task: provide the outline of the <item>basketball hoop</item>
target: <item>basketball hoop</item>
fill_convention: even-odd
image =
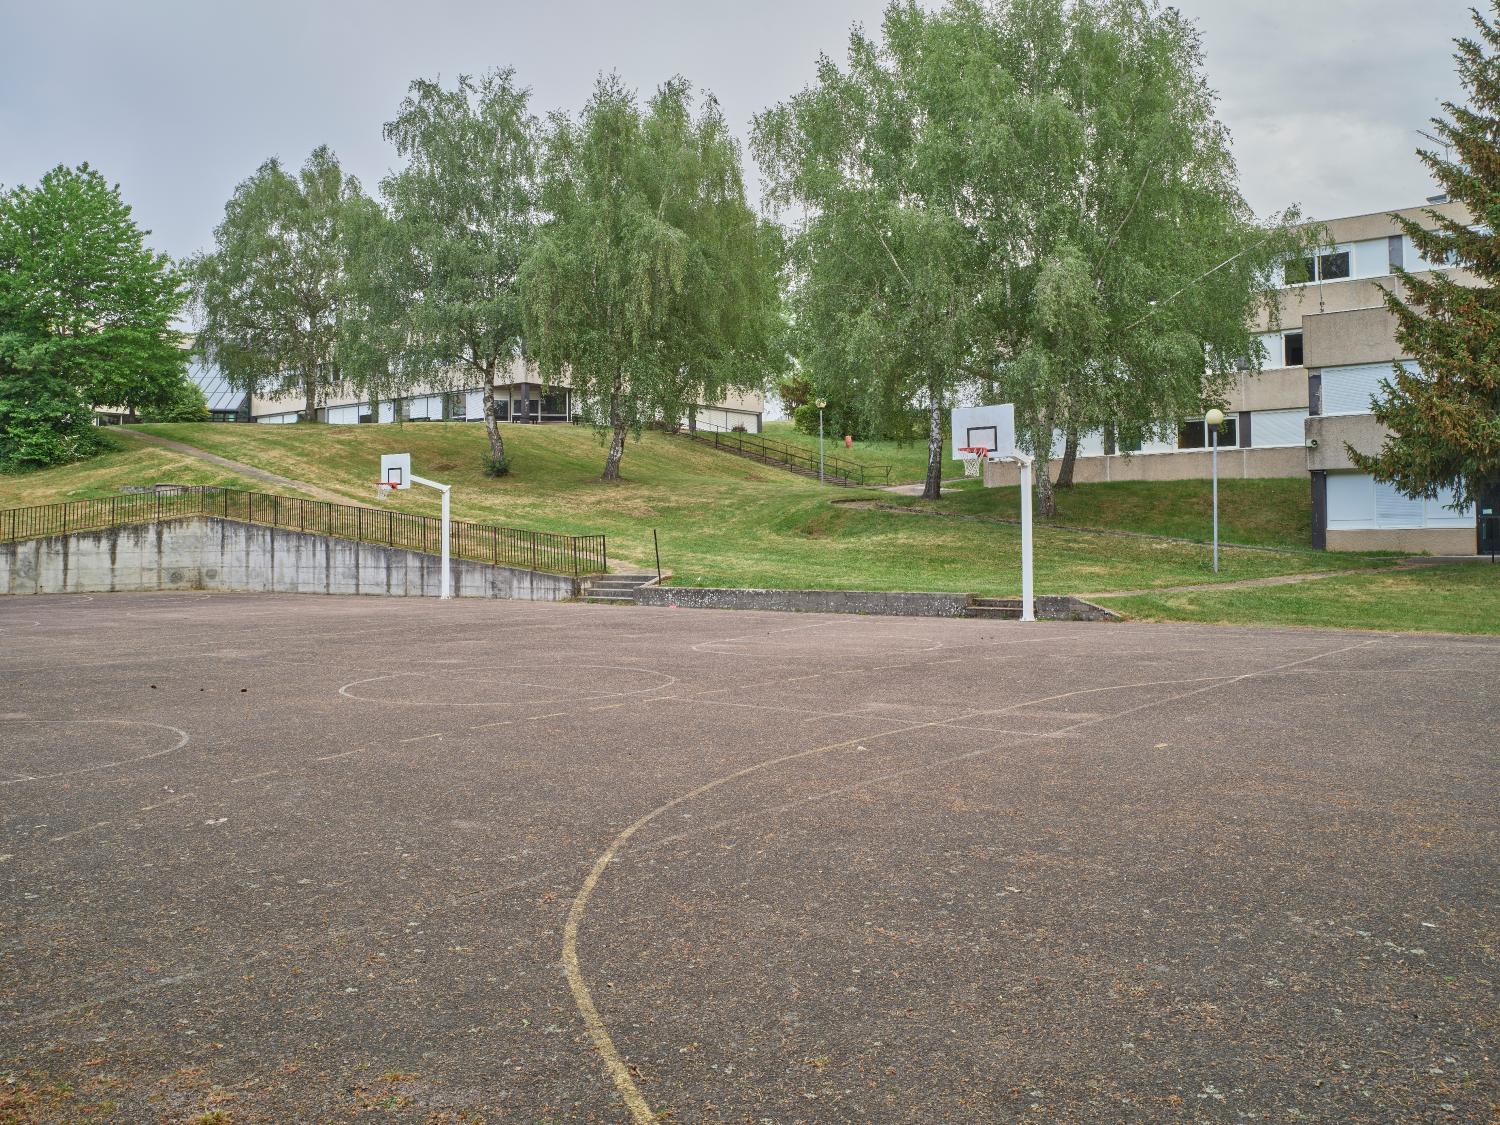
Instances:
[[[377,499],[385,499],[387,495],[395,491],[399,487],[395,482],[387,480],[378,480],[376,483],[376,493]]]
[[[982,476],[982,465],[989,451],[986,446],[973,446],[971,447],[962,447],[958,450],[964,465],[964,474],[966,478],[978,478]]]

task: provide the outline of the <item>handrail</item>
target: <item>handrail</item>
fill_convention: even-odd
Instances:
[[[431,516],[226,488],[192,486],[174,490],[0,510],[0,542],[196,516],[211,516],[435,554],[441,549],[441,520]],[[605,535],[575,536],[451,520],[450,554],[455,557],[576,577],[607,572],[607,544]]]
[[[692,439],[722,449],[728,449],[746,456],[760,456],[771,462],[817,471],[820,467],[818,453],[803,448],[760,436],[732,432],[712,431],[712,439],[698,432],[680,431]],[[878,471],[882,484],[890,484],[891,465],[866,465],[826,453],[822,459],[822,470],[825,477],[840,483],[867,485]]]

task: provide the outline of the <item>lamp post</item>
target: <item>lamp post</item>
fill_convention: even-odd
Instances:
[[[825,483],[824,462],[824,410],[827,404],[825,399],[819,398],[816,404],[819,410],[819,477],[820,483]]]
[[[1211,435],[1212,453],[1212,495],[1213,517],[1213,569],[1216,574],[1219,570],[1219,535],[1217,453],[1220,428],[1225,420],[1225,415],[1222,410],[1215,408],[1206,412],[1205,419]]]

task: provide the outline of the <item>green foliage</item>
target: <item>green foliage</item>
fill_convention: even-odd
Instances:
[[[644,111],[617,76],[602,77],[577,121],[556,113],[551,118],[540,200],[548,219],[522,272],[527,349],[548,380],[567,379],[584,418],[609,435],[604,478],[617,479],[626,435],[657,419],[678,420],[696,403],[717,401],[727,390],[758,388],[772,368],[779,339],[778,236],[774,227],[758,220],[745,201],[738,148],[714,99],[706,97],[695,118],[689,84],[676,78],[661,86]]]
[[[150,252],[118,190],[85,164],[74,170],[60,166],[48,172],[37,187],[17,187],[0,195],[0,467],[35,468],[88,457],[105,446],[91,424],[93,406],[147,407],[163,401],[183,379],[188,357],[172,324],[186,302],[181,279],[165,256]]]
[[[500,478],[509,474],[511,470],[511,464],[507,456],[503,455],[498,456],[487,452],[482,458],[482,467],[485,475],[492,478]]]
[[[379,212],[352,176],[345,176],[332,150],[323,145],[314,150],[297,175],[288,174],[274,157],[237,187],[215,232],[215,251],[197,256],[189,266],[200,324],[195,347],[207,360],[217,364],[231,384],[251,394],[301,394],[305,399],[306,416],[310,421],[322,400],[348,383],[339,345],[350,335],[350,311],[358,307],[348,269],[351,241],[367,235]]]
[[[423,387],[483,387],[491,456],[504,463],[505,448],[493,416],[495,378],[522,355],[522,316],[517,279],[535,236],[539,125],[528,109],[529,91],[515,87],[513,71],[503,70],[475,79],[461,75],[451,90],[427,79],[413,82],[396,118],[386,125],[384,133],[407,163],[381,183],[390,218],[361,242],[355,271],[371,312],[378,346],[370,373],[407,392]]]
[[[183,378],[161,402],[140,411],[140,419],[144,422],[205,422],[209,420],[209,411],[206,398],[201,388],[189,378]]]
[[[1397,319],[1397,339],[1412,364],[1398,363],[1373,408],[1376,419],[1392,431],[1378,455],[1366,456],[1346,446],[1354,464],[1409,496],[1435,498],[1442,489],[1452,489],[1461,507],[1476,502],[1490,483],[1500,482],[1500,292],[1494,285],[1500,278],[1500,133],[1500,28],[1474,13],[1479,39],[1457,40],[1457,69],[1469,96],[1468,105],[1443,104],[1452,120],[1435,119],[1436,134],[1455,151],[1452,160],[1424,151],[1419,154],[1452,199],[1467,206],[1473,225],[1427,210],[1431,228],[1401,217],[1394,217],[1427,261],[1440,261],[1450,256],[1482,283],[1464,286],[1443,270],[1417,276],[1398,269],[1405,296],[1387,291],[1385,300]]]
[[[1138,0],[954,0],[933,13],[905,0],[887,7],[878,40],[853,32],[845,70],[824,58],[815,85],[756,120],[755,138],[774,204],[806,211],[791,245],[793,350],[818,393],[835,402],[844,386],[866,415],[881,417],[917,401],[931,410],[928,493],[936,496],[941,454],[940,411],[960,395],[1016,402],[1020,439],[1045,462],[1055,428],[1086,430],[1119,419],[1152,426],[1194,412],[1226,387],[1236,357],[1255,353],[1250,324],[1258,302],[1270,309],[1274,265],[1301,244],[1286,215],[1258,225],[1238,192],[1227,132],[1214,116],[1214,95],[1204,81],[1197,32],[1177,10]]]

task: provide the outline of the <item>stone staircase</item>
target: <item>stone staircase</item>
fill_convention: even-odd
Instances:
[[[582,588],[583,598],[586,602],[597,604],[635,605],[634,590],[656,580],[656,574],[641,574],[609,574],[592,576],[584,580]]]
[[[1022,614],[1021,599],[1014,597],[976,597],[971,597],[965,611],[965,617],[994,620],[1019,620]]]

